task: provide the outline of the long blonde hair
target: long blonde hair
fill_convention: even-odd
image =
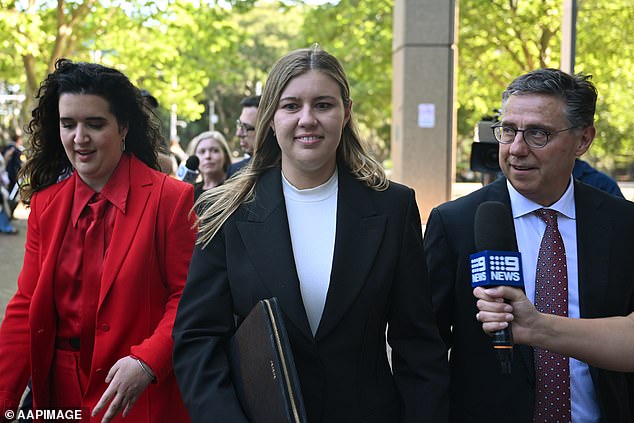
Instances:
[[[267,170],[281,164],[281,151],[271,126],[282,93],[290,80],[311,70],[319,71],[333,78],[339,85],[344,106],[349,107],[351,103],[349,84],[342,66],[336,58],[318,47],[309,48],[292,51],[278,60],[271,69],[262,94],[257,116],[254,149],[253,155],[247,166],[219,187],[204,192],[197,202],[195,208],[198,212],[199,236],[197,243],[206,246],[240,205],[253,200],[257,179]],[[362,144],[351,112],[350,119],[342,130],[341,140],[337,149],[337,162],[353,174],[355,178],[369,187],[378,191],[388,188],[389,182],[380,163],[371,156]]]

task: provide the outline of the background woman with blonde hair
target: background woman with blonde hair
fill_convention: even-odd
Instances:
[[[226,178],[228,169],[231,164],[231,159],[229,147],[224,136],[219,131],[205,131],[194,137],[190,142],[187,148],[187,152],[188,156],[195,155],[199,158],[199,165],[198,169],[203,180],[194,184],[194,192],[195,199],[198,199],[201,193],[209,189],[214,188],[222,184]]]
[[[225,346],[235,329],[234,315],[241,321],[260,298],[278,297],[295,359],[308,418],[312,422],[395,422],[438,422],[447,420],[448,367],[444,348],[433,319],[425,265],[419,214],[412,189],[388,181],[380,165],[364,150],[352,119],[352,102],[345,74],[338,60],[318,47],[290,52],[273,66],[263,92],[258,113],[254,156],[243,172],[201,197],[200,232],[174,327],[174,370],[192,421],[246,421],[235,394]],[[392,370],[386,349],[386,328],[392,352]]]

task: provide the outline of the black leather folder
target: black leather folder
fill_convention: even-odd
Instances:
[[[276,297],[259,301],[239,326],[230,342],[230,360],[234,385],[243,410],[251,423],[305,423],[307,420],[302,398],[299,381],[295,367],[292,353]]]

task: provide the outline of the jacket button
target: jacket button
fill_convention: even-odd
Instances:
[[[40,335],[44,333],[45,332],[44,329],[39,329],[38,331],[37,329],[37,334]]]
[[[110,330],[110,326],[107,324],[102,324],[101,327],[100,327],[103,332],[106,332]]]
[[[104,369],[100,368],[99,368],[94,371],[98,374],[100,374],[104,372]]]

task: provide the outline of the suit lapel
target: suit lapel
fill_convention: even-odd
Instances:
[[[378,215],[368,196],[367,189],[347,172],[340,167],[339,179],[336,233],[334,253],[330,282],[323,314],[316,335],[317,340],[324,337],[339,323],[357,296],[368,278],[382,240],[386,224],[386,216]]]
[[[581,317],[594,317],[596,313],[595,305],[602,304],[607,294],[609,267],[609,255],[613,231],[610,222],[605,213],[600,213],[601,206],[603,201],[600,197],[592,195],[591,191],[582,184],[575,182],[575,204],[577,219],[576,225],[577,237],[577,249],[579,304]]]
[[[262,282],[268,289],[273,297],[277,297],[280,307],[288,318],[308,339],[312,339],[312,335],[302,300],[292,247],[286,210],[282,192],[281,171],[278,167],[268,171],[261,176],[256,187],[255,200],[247,205],[247,219],[235,223],[246,248],[247,253],[257,272]]]
[[[60,189],[46,198],[46,204],[38,206],[42,207],[39,218],[41,222],[50,222],[41,228],[40,241],[40,245],[43,250],[42,255],[48,260],[44,263],[51,265],[49,269],[41,274],[49,275],[52,280],[54,273],[54,265],[57,261],[57,255],[60,250],[62,241],[65,234],[68,222],[70,218],[74,195],[75,178],[79,176],[75,174],[60,183]],[[46,273],[50,270],[52,273]]]
[[[511,210],[510,195],[509,197],[508,189],[506,183],[507,183],[505,178],[499,178],[490,184],[485,187],[487,190],[486,201],[496,201],[501,202]]]
[[[140,162],[135,156],[131,156],[130,165],[130,189],[127,200],[126,213],[117,213],[114,225],[112,237],[112,242],[104,261],[103,274],[101,282],[99,298],[99,307],[100,307],[120,270],[124,259],[127,255],[139,227],[140,220],[143,216],[151,191],[152,183],[149,173],[145,165]]]

